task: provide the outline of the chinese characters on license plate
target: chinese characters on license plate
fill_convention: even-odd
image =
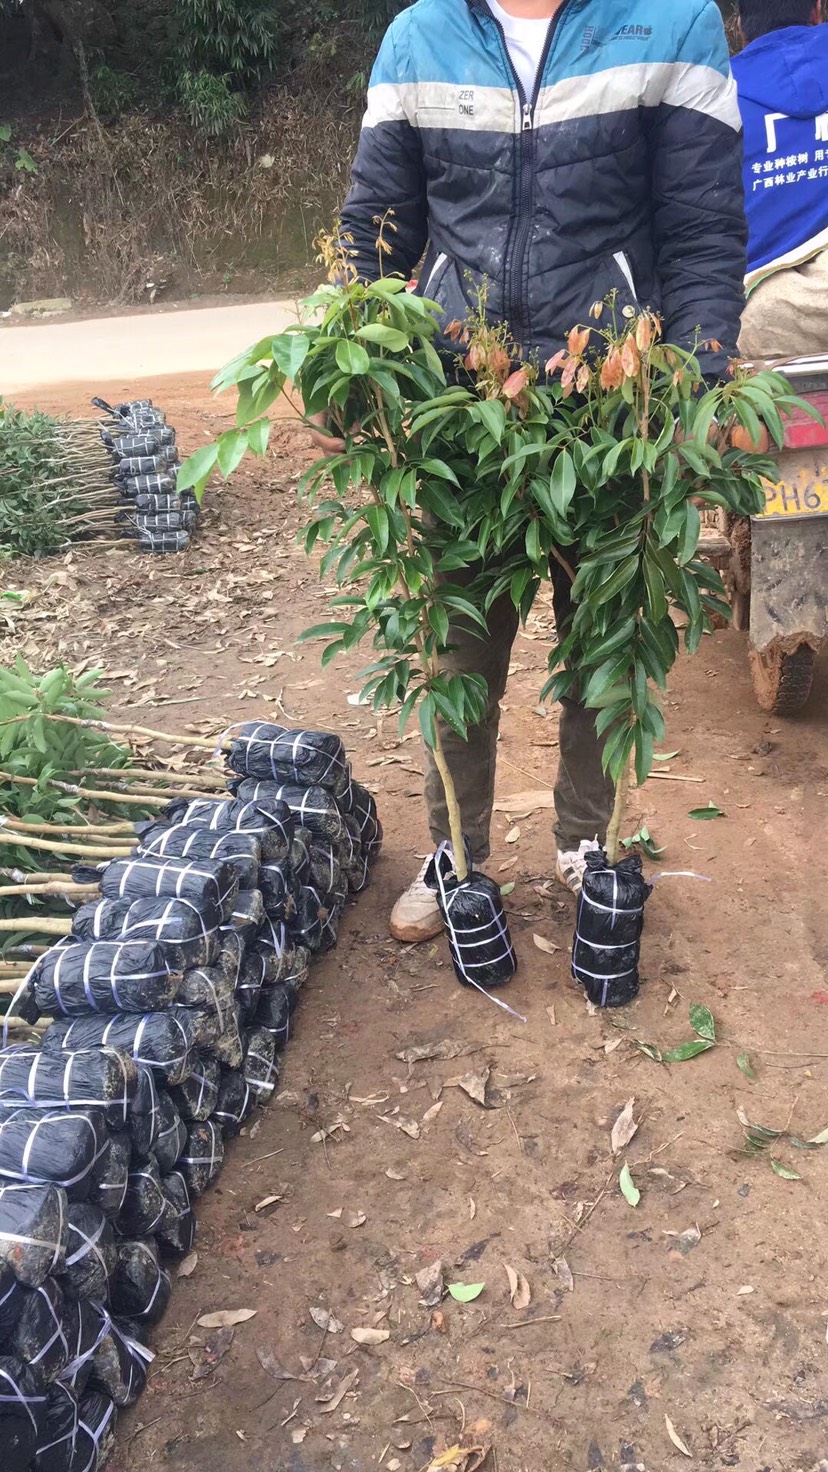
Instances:
[[[782,482],[775,484],[766,481],[765,488],[766,502],[764,510],[758,514],[764,518],[801,517],[820,515],[828,515],[828,481],[804,480],[799,483]]]

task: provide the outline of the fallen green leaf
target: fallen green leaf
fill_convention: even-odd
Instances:
[[[811,1145],[818,1146],[828,1145],[828,1127],[817,1135],[811,1138],[809,1142]]]
[[[786,1180],[802,1180],[801,1174],[771,1156],[771,1164],[774,1171],[777,1175]]]
[[[680,750],[675,750],[675,751],[664,753],[654,753],[652,758],[656,761],[665,762],[673,759],[681,755]]]
[[[634,1182],[628,1164],[625,1164],[620,1173],[619,1180],[619,1187],[625,1199],[631,1207],[636,1207],[639,1203],[641,1198],[641,1194]]]
[[[704,1039],[698,1039],[681,1044],[663,1053],[662,1061],[666,1063],[678,1063],[690,1060],[710,1050],[715,1046],[714,1042]]]
[[[485,1288],[485,1283],[471,1284],[456,1283],[448,1285],[448,1290],[452,1298],[459,1303],[470,1303],[479,1297]]]
[[[688,816],[695,821],[705,821],[727,816],[725,812],[719,808],[711,801],[707,807],[690,810]]]
[[[739,1069],[748,1079],[755,1079],[756,1075],[752,1065],[748,1054],[746,1052],[739,1054],[736,1061]]]
[[[637,1040],[636,1045],[640,1051],[653,1061],[660,1063],[664,1061],[661,1051],[654,1045],[643,1042]]]
[[[699,1037],[712,1043],[716,1041],[715,1021],[711,1012],[705,1005],[693,1003],[690,1007],[689,1012],[690,1022],[693,1029]]]
[[[500,892],[502,897],[505,897],[513,893],[516,887],[515,880],[501,886]]]

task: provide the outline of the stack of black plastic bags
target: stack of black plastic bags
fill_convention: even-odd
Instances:
[[[164,1312],[172,1289],[166,1263],[188,1254],[195,1238],[193,1203],[219,1176],[227,1140],[276,1089],[281,1053],[311,957],[336,944],[338,923],[349,894],[364,889],[383,836],[372,795],[353,778],[339,737],[250,723],[231,744],[229,798],[174,802],[161,821],[136,825],[136,853],[94,871],[102,898],[75,911],[72,933],[37,960],[15,1005],[29,1020],[52,1015],[40,1049],[26,1045],[0,1050],[0,1464],[5,1472],[97,1472],[111,1448],[117,1411],[141,1396],[151,1355],[142,1340]]]
[[[137,400],[112,406],[97,397],[93,403],[108,415],[101,429],[102,439],[114,462],[112,478],[120,493],[120,508],[115,515],[126,536],[137,537],[140,549],[156,553],[173,553],[186,549],[198,519],[198,507],[193,491],[177,491],[177,473],[180,465],[174,429],[166,424],[165,415],[148,400]]]

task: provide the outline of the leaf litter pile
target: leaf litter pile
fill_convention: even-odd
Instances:
[[[390,817],[390,853],[334,955],[318,964],[273,1111],[240,1141],[222,1194],[206,1199],[197,1249],[181,1266],[149,1379],[152,1396],[125,1417],[119,1436],[126,1469],[141,1459],[195,1460],[205,1438],[231,1472],[267,1458],[301,1469],[374,1465],[396,1472],[511,1472],[551,1464],[610,1468],[769,1464],[815,1467],[824,1450],[821,1394],[807,1372],[825,1353],[828,1310],[797,1252],[802,1210],[825,1211],[824,1070],[815,1030],[780,1024],[785,991],[769,1007],[757,991],[755,909],[739,914],[731,891],[658,901],[669,928],[654,923],[640,1003],[612,1019],[590,1016],[567,982],[570,903],[547,884],[549,815],[530,779],[504,767],[505,792],[528,788],[497,817],[490,873],[501,873],[522,965],[527,1030],[481,1016],[449,978],[438,945],[402,953],[386,940],[385,913],[408,857],[428,842],[419,824],[422,761],[417,747],[347,701],[344,671],[333,677],[291,643],[322,601],[290,539],[292,481],[287,475],[224,512],[207,503],[202,543],[175,564],[137,570],[133,554],[33,568],[3,656],[103,666],[107,683],[123,694],[119,717],[212,733],[241,714],[346,728]],[[675,860],[682,837],[702,854],[674,865],[716,874],[715,853],[731,852],[744,879],[762,851],[730,839],[746,794],[725,763],[716,771],[708,745],[685,742],[692,771],[702,773],[729,819],[701,824],[668,780],[633,816]],[[551,632],[542,606],[518,644],[501,756],[544,778],[556,731],[554,711],[538,716],[531,699]],[[732,920],[725,947],[730,977],[692,947],[717,904]],[[762,933],[762,961],[782,976],[798,945]],[[766,1350],[767,1315],[786,1325],[787,1339]],[[633,1208],[619,1182],[625,1170],[639,1201]]]

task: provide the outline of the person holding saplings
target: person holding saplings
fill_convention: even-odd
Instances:
[[[588,321],[591,304],[614,293],[617,311],[632,315],[646,305],[663,314],[665,340],[690,347],[700,338],[702,368],[713,379],[724,374],[736,348],[742,307],[746,236],[741,170],[740,120],[722,20],[713,0],[420,0],[397,16],[386,35],[370,81],[367,110],[341,224],[357,271],[365,280],[394,272],[409,278],[425,250],[418,290],[443,308],[445,325],[467,318],[485,281],[488,317],[508,323],[518,357],[544,363],[563,346],[570,328]],[[445,728],[443,738],[474,860],[488,856],[499,716],[519,614],[506,596],[491,609],[488,640],[461,626],[452,631],[449,661],[457,670],[485,675],[489,694],[488,716],[464,741]],[[568,698],[563,702],[556,800],[557,878],[577,894],[588,853],[602,844],[613,805],[613,784],[603,771],[594,713]],[[395,904],[391,933],[407,943],[429,939],[442,928],[435,894],[424,883],[424,867]],[[425,794],[435,844],[449,837],[444,794],[429,752]],[[569,576],[555,563],[552,570],[557,628],[564,631],[571,611]],[[377,221],[390,213],[392,223],[380,262]],[[316,440],[325,451],[336,448],[320,419]],[[452,362],[456,350],[447,336],[437,345]]]

